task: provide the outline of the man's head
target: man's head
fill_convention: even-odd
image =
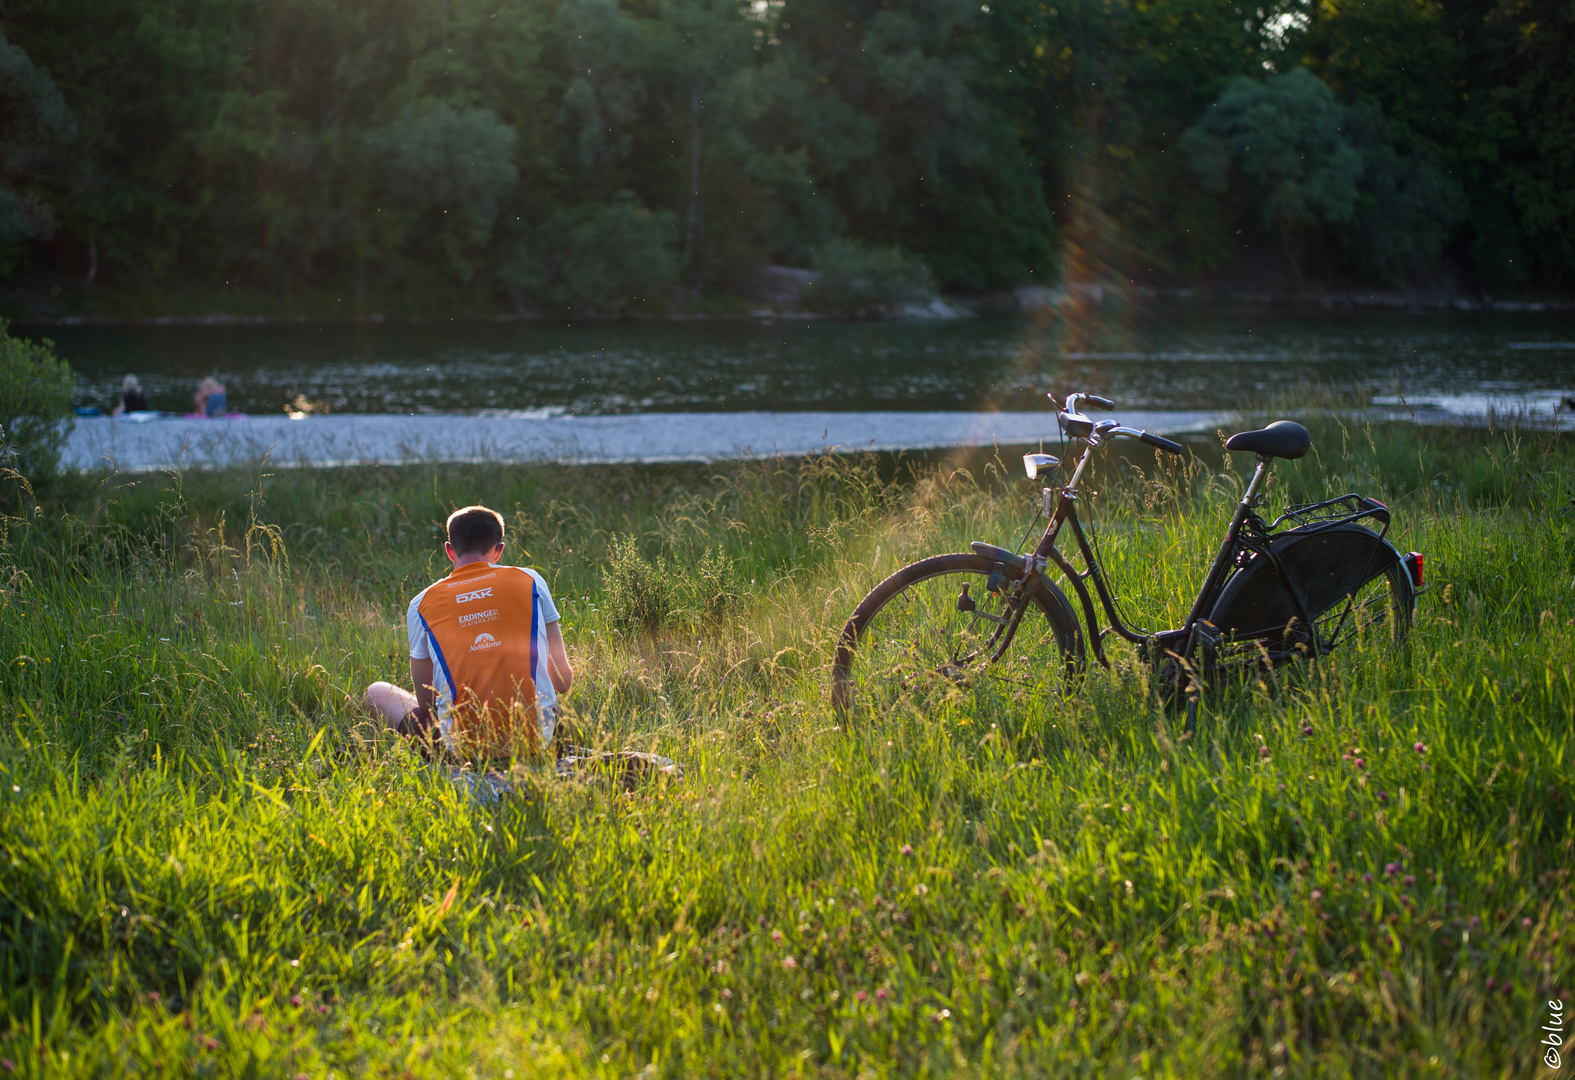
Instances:
[[[479,505],[475,505],[458,509],[446,521],[448,554],[457,562],[461,560],[473,561],[479,557],[490,557],[501,548],[504,540],[503,518],[497,512]]]

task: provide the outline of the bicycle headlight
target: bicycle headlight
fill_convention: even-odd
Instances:
[[[1023,456],[1024,465],[1026,474],[1029,479],[1035,479],[1043,471],[1060,466],[1060,459],[1051,455],[1039,453],[1030,453]]]

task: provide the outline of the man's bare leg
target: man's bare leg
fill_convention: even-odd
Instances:
[[[397,730],[402,722],[416,709],[418,702],[415,694],[393,684],[383,681],[377,681],[368,686],[363,697],[363,706],[368,713],[380,719],[387,728]]]

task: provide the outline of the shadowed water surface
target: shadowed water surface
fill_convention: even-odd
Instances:
[[[1488,400],[1547,410],[1565,393],[1575,392],[1575,317],[1563,313],[1308,313],[1206,309],[1175,304],[1122,315],[1093,312],[1066,319],[984,318],[951,322],[861,323],[758,321],[600,323],[569,325],[480,323],[349,325],[66,327],[49,332],[79,374],[78,403],[110,407],[126,372],[139,375],[154,409],[184,411],[198,378],[212,374],[225,381],[232,410],[275,414],[299,394],[338,413],[616,414],[650,412],[1039,409],[1046,390],[1088,389],[1115,397],[1125,408],[1219,409],[1312,379],[1375,401],[1453,412],[1480,411]]]

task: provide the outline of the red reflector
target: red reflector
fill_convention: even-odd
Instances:
[[[1424,555],[1419,552],[1410,552],[1406,557],[1406,561],[1409,565],[1413,585],[1419,589],[1424,583]]]

